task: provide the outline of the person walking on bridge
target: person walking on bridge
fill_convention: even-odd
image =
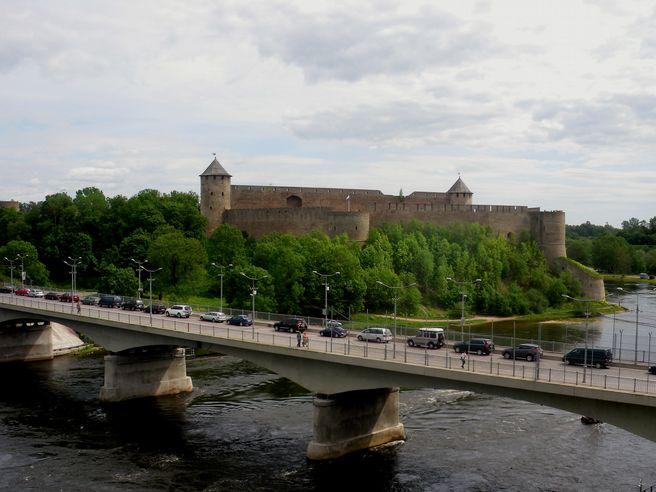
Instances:
[[[78,299],[76,307],[77,309],[77,314],[80,315],[81,313],[81,307],[80,302]]]
[[[460,357],[461,364],[461,368],[464,370],[467,359],[467,354],[464,352],[463,352]]]
[[[301,347],[302,335],[300,331],[297,331],[296,334],[297,343],[297,347]]]

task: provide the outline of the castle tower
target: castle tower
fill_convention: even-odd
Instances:
[[[209,236],[223,221],[223,217],[224,211],[231,209],[231,176],[221,165],[215,156],[214,160],[200,176],[201,186],[200,199],[201,197],[201,212],[207,220],[207,225],[206,232]]]
[[[473,194],[470,190],[461,179],[459,175],[457,180],[447,192],[448,201],[452,204],[467,205],[472,205],[472,198]]]

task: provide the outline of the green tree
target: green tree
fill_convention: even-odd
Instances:
[[[148,259],[153,266],[162,268],[162,272],[158,276],[161,280],[161,284],[180,294],[202,290],[207,280],[204,266],[207,260],[207,256],[202,245],[198,240],[191,238],[186,238],[181,232],[177,231],[161,235],[153,240],[149,248]]]
[[[118,268],[113,265],[106,265],[101,268],[101,274],[97,286],[98,292],[109,294],[128,296],[137,296],[138,284],[138,279],[135,275],[133,270],[129,268]]]
[[[21,268],[21,261],[17,258],[19,254],[23,257],[23,267],[26,274],[26,283],[30,285],[45,286],[48,282],[48,271],[43,263],[39,260],[39,256],[36,248],[29,242],[17,240],[13,240],[0,248],[0,258],[4,259],[5,257],[13,261],[16,268],[14,272],[14,281],[17,286],[20,282]]]

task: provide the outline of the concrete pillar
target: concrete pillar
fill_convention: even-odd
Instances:
[[[405,439],[404,425],[399,422],[399,389],[382,389],[355,391],[330,395],[317,395],[314,400],[314,438],[308,447],[307,454],[310,459],[319,460],[338,458],[349,453]]]
[[[24,362],[45,360],[49,360],[53,358],[53,340],[52,329],[49,323],[45,321],[37,321],[31,322],[18,321],[14,322],[8,322],[0,325],[0,362]]]
[[[146,348],[137,352],[133,351],[127,354],[114,354],[105,356],[105,374],[104,385],[100,391],[100,401],[115,402],[137,398],[170,395],[186,392],[190,392],[194,389],[191,378],[186,375],[186,362],[184,348],[168,348],[164,350],[160,348]]]

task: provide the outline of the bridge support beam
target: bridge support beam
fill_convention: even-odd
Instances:
[[[381,389],[354,391],[329,395],[317,395],[314,400],[314,437],[308,446],[307,455],[310,459],[321,460],[337,458],[352,452],[369,448],[396,441],[405,440],[404,426],[399,421],[399,389]]]
[[[26,322],[8,322],[0,325],[0,362],[25,362],[45,360],[49,360],[53,358],[53,335],[50,323],[44,321]]]
[[[192,379],[186,375],[186,361],[184,348],[147,348],[123,354],[114,354],[105,356],[104,386],[100,389],[100,401],[115,402],[138,398],[171,395],[186,392],[191,392],[193,388]]]

